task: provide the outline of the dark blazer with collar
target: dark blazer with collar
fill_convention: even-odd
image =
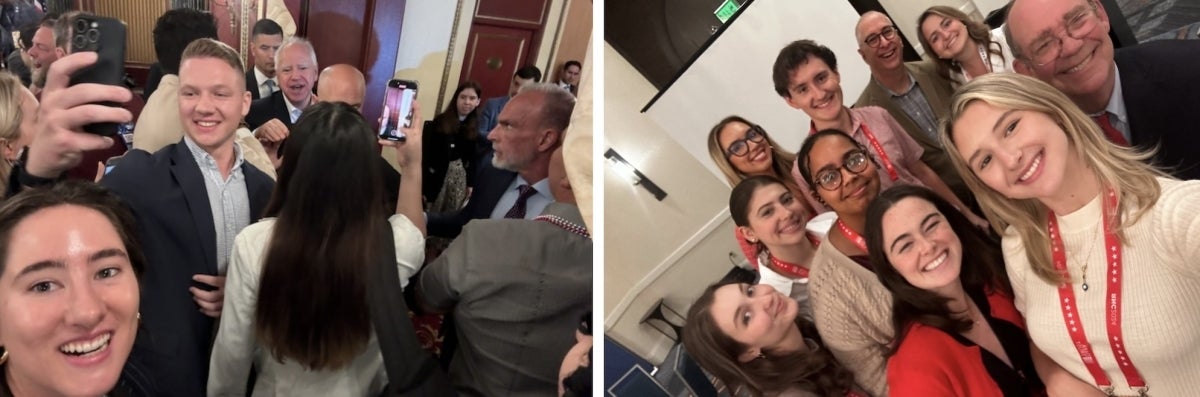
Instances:
[[[921,160],[938,174],[960,200],[972,206],[974,202],[973,196],[953,166],[945,150],[939,142],[927,136],[921,128],[897,105],[891,99],[891,94],[873,80],[868,82],[854,106],[879,106],[888,111],[906,131],[924,150]],[[906,68],[916,80],[937,119],[941,120],[947,115],[954,90],[950,80],[938,74],[935,65],[930,61],[906,62]]]
[[[100,181],[130,205],[137,219],[141,241],[148,265],[140,281],[141,295],[142,333],[146,333],[155,364],[151,370],[160,390],[169,390],[173,396],[204,396],[206,388],[210,352],[216,320],[201,313],[188,288],[194,285],[191,278],[195,274],[217,275],[216,232],[203,176],[192,154],[182,140],[153,154],[140,150],[133,150],[126,154],[120,165]],[[274,182],[266,175],[248,163],[242,163],[250,206],[251,224],[260,218],[273,189]]]
[[[250,92],[252,96],[252,100],[257,100],[261,98],[259,88],[259,84],[255,71],[255,67],[251,66],[246,72],[246,89]]]
[[[252,101],[250,109],[245,118],[245,120],[250,130],[254,130],[272,119],[279,119],[290,130],[294,124],[291,121],[289,112],[285,103],[286,99],[282,91],[277,91],[267,98],[262,98]]]
[[[427,215],[427,229],[430,236],[453,238],[459,235],[463,226],[473,219],[485,219],[490,217],[496,205],[509,186],[517,177],[517,173],[496,168],[488,162],[479,163],[477,174],[473,177],[472,192],[466,205],[461,210],[445,213],[431,213]]]
[[[1132,144],[1142,148],[1158,147],[1153,163],[1166,169],[1171,174],[1182,179],[1200,179],[1200,118],[1200,73],[1196,70],[1200,62],[1200,41],[1186,40],[1158,40],[1117,50],[1115,60],[1120,76],[1122,92],[1127,112]]]

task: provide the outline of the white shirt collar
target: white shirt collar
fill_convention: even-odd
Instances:
[[[1119,70],[1114,62],[1114,86],[1106,107],[1104,111],[1113,115],[1123,123],[1128,124],[1127,113],[1126,107],[1124,103],[1123,94]]]
[[[261,71],[256,66],[253,68],[255,76],[258,83],[258,87],[262,87],[266,85],[266,81],[271,80],[275,80],[274,78],[268,77]],[[278,83],[275,84],[278,85]]]

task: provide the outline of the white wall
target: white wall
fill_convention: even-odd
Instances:
[[[682,312],[706,284],[714,282],[729,269],[728,253],[737,249],[726,210],[729,188],[723,181],[704,171],[704,166],[680,146],[671,135],[638,111],[656,92],[655,88],[606,42],[604,49],[604,135],[599,152],[612,148],[669,194],[664,201],[658,201],[644,189],[615,174],[610,166],[604,165],[604,288],[605,334],[635,353],[656,362],[664,358],[669,341],[650,327],[638,324],[640,320],[658,299],[666,297],[672,306]]]
[[[852,104],[869,81],[869,70],[857,52],[854,26],[858,16],[848,2],[806,1],[757,1],[752,3],[666,92],[647,112],[651,119],[668,133],[715,175],[721,175],[708,156],[706,137],[712,126],[728,115],[737,114],[763,126],[777,142],[790,151],[798,150],[809,129],[809,118],[802,111],[791,108],[775,91],[771,76],[772,67],[779,50],[790,42],[801,39],[811,39],[832,49],[837,56],[845,102]]]

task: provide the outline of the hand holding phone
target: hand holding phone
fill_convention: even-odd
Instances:
[[[413,122],[413,106],[416,101],[418,86],[417,82],[413,81],[393,79],[389,81],[385,96],[379,134],[379,139],[404,142],[407,138],[402,129],[411,127]]]
[[[78,15],[71,23],[69,46],[70,53],[87,52],[94,52],[98,54],[98,59],[94,64],[73,74],[70,80],[70,86],[87,83],[92,83],[124,87],[125,68],[124,68],[126,36],[126,24],[119,19],[93,15]],[[119,126],[115,123],[97,123],[84,126],[84,131],[94,134],[113,137],[118,135]],[[119,107],[119,103],[102,101],[101,105]]]

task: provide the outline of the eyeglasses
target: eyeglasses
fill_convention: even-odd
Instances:
[[[749,149],[747,142],[752,142],[759,143],[764,141],[765,137],[765,131],[757,125],[751,125],[747,131],[743,138],[733,141],[726,150],[726,154],[727,158],[735,156],[747,156]]]
[[[896,38],[897,30],[894,26],[886,26],[878,33],[868,35],[864,41],[867,45],[873,48],[877,48],[881,43],[881,38],[885,40],[892,40]]]
[[[861,150],[854,150],[845,154],[843,158],[843,164],[838,167],[823,169],[816,174],[813,181],[822,188],[831,191],[839,188],[842,183],[842,168],[853,174],[858,174],[866,170],[869,159],[867,154]]]
[[[1040,38],[1030,46],[1030,59],[1038,66],[1044,66],[1055,61],[1061,55],[1063,40],[1062,34]],[[1066,23],[1065,29],[1066,36],[1076,39],[1080,39],[1093,31],[1098,24],[1099,19],[1096,14],[1096,6],[1094,2],[1088,1],[1088,9],[1079,12]]]

